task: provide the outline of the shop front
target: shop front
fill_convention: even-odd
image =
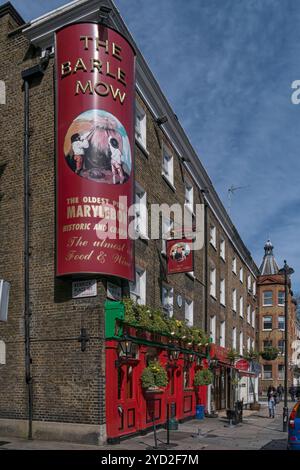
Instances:
[[[244,406],[248,407],[255,402],[258,395],[258,380],[257,373],[255,373],[253,369],[253,365],[248,362],[246,359],[241,359],[236,362],[235,366],[238,370],[239,377],[238,392],[238,399],[243,402]]]
[[[236,369],[232,364],[228,356],[228,349],[212,343],[210,346],[209,356],[210,354],[210,363],[214,376],[214,380],[211,389],[211,410],[214,411],[223,410],[227,408],[231,408],[234,399],[233,394],[234,389],[233,385]]]
[[[187,349],[181,344],[166,336],[132,327],[122,323],[122,303],[116,302],[108,302],[106,308],[106,422],[108,443],[118,442],[121,437],[137,433],[144,433],[156,426],[164,426],[168,420],[173,425],[194,417],[196,412],[196,404],[200,402],[205,405],[206,397],[206,386],[194,387],[194,376],[196,371],[208,365],[203,352]],[[144,370],[152,361],[158,361],[165,370],[168,378],[166,387],[144,389],[141,378]]]

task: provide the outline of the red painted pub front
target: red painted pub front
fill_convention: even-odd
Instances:
[[[202,404],[206,406],[207,398],[207,386],[194,387],[194,375],[198,369],[207,367],[207,361],[204,356],[198,356],[200,360],[196,361],[192,352],[181,348],[178,358],[174,358],[170,353],[169,343],[170,339],[164,336],[146,332],[124,325],[118,332],[118,319],[122,318],[122,304],[115,302],[106,302],[106,411],[107,437],[109,442],[113,442],[124,436],[139,432],[145,431],[155,425],[165,425],[168,417],[174,421],[182,421],[195,416],[196,410],[196,404]],[[168,376],[168,384],[166,388],[158,391],[146,391],[142,388],[141,377],[143,370],[154,357],[166,368]],[[125,358],[120,350],[120,341],[118,337],[119,333],[131,341],[133,345],[133,352],[130,358]]]

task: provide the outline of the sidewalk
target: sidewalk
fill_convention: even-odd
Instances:
[[[282,415],[283,407],[282,403],[277,405],[275,419],[269,419],[267,406],[266,402],[261,402],[261,411],[244,410],[243,415],[243,423],[230,427],[224,413],[217,418],[206,418],[202,420],[193,420],[180,424],[178,431],[170,431],[170,446],[166,447],[162,444],[167,442],[167,431],[162,429],[157,431],[157,447],[161,450],[242,450],[275,449],[286,450],[287,434],[282,432]],[[35,440],[31,441],[0,436],[0,450],[8,449],[23,450],[112,450],[116,451],[133,450],[151,450],[155,444],[154,433],[152,432],[144,436],[138,436],[123,440],[120,444],[99,446],[89,445],[83,445],[72,443]],[[289,411],[293,404],[289,403]]]

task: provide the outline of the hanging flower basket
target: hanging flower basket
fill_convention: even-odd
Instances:
[[[204,369],[196,372],[194,379],[194,385],[196,386],[209,385],[212,383],[213,379],[213,373],[208,369]]]
[[[167,386],[168,382],[168,376],[166,371],[164,367],[156,360],[150,362],[148,366],[143,370],[141,377],[142,386],[145,391],[154,392],[158,392],[162,389]]]
[[[266,347],[260,354],[263,359],[268,361],[275,360],[277,357],[279,353],[279,351],[277,348],[271,347]]]
[[[238,352],[234,349],[232,348],[228,350],[227,355],[227,359],[231,362],[229,363],[234,363],[235,361],[239,356]]]
[[[165,389],[164,388],[156,387],[150,387],[146,389],[144,389],[144,393],[147,394],[151,394],[164,393]]]

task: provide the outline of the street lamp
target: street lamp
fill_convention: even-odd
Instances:
[[[120,341],[119,342],[119,359],[115,361],[115,367],[120,367],[121,364],[128,361],[128,359],[131,359],[133,355],[133,342],[126,336]]]
[[[284,267],[277,272],[284,275],[285,287],[285,359],[284,382],[284,397],[283,420],[283,432],[287,432],[288,414],[287,396],[288,392],[288,296],[289,280],[289,276],[294,273],[294,270],[288,266],[286,260],[284,260]]]

